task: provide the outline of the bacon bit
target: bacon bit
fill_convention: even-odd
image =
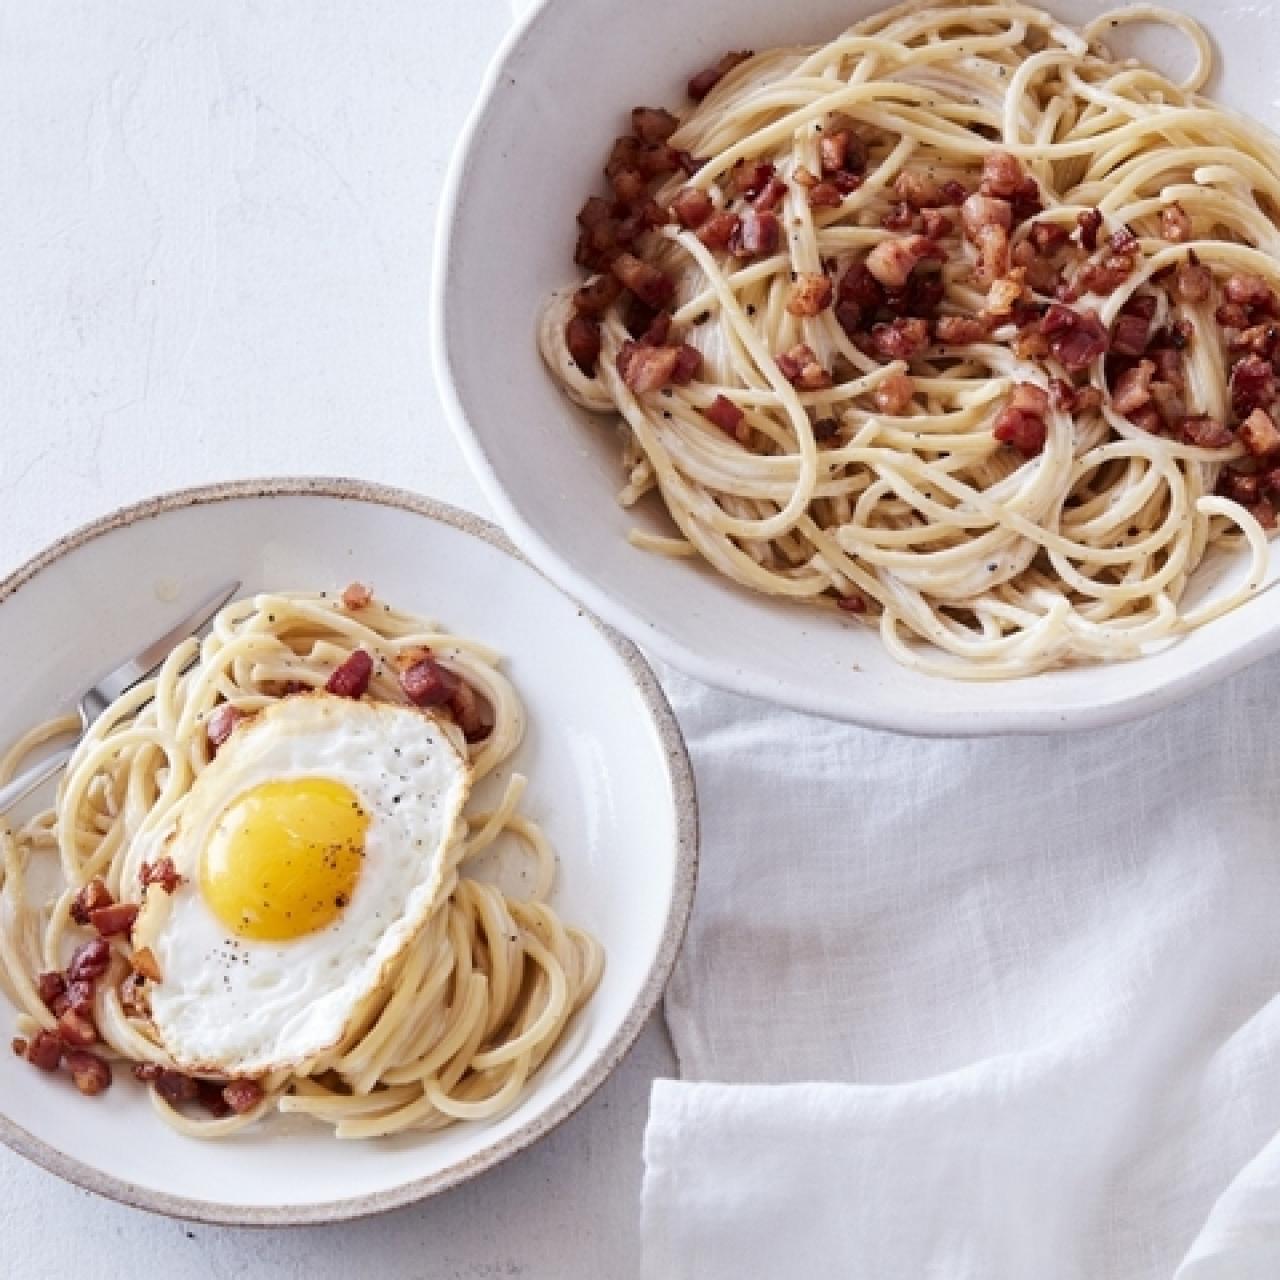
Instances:
[[[612,216],[611,204],[597,195],[588,198],[577,215],[577,220],[580,226],[586,230],[592,230],[611,220]]]
[[[1037,384],[1028,382],[1019,382],[1014,387],[1007,407],[1024,412],[1042,416],[1050,410],[1050,395]]]
[[[137,903],[117,903],[96,909],[90,913],[90,922],[102,937],[109,937],[127,933],[132,929],[140,909]]]
[[[872,311],[885,305],[887,301],[885,290],[868,269],[866,261],[851,263],[840,282],[838,288],[838,297],[841,302],[854,304],[859,308]]]
[[[834,417],[823,417],[812,422],[811,428],[816,442],[820,444],[828,442],[836,438],[839,434],[840,424]]]
[[[1151,394],[1153,402],[1164,424],[1174,426],[1181,422],[1187,415],[1187,408],[1181,393],[1181,388],[1169,382],[1162,380],[1158,377],[1151,383]],[[1160,367],[1157,363],[1157,375]]]
[[[664,109],[637,107],[631,113],[633,133],[644,142],[652,144],[665,143],[677,129],[679,123],[676,117]]]
[[[1109,238],[1108,245],[1111,253],[1124,256],[1136,255],[1139,251],[1139,241],[1130,228],[1123,226],[1113,233]]]
[[[1085,293],[1093,293],[1099,296],[1107,296],[1123,283],[1133,272],[1135,264],[1134,257],[1122,254],[1109,254],[1099,263],[1086,263],[1077,275],[1072,288],[1075,298]]]
[[[78,925],[86,927],[90,924],[90,912],[112,904],[115,900],[101,877],[95,877],[78,891],[69,910],[70,917]]]
[[[1229,339],[1229,345],[1232,350],[1248,351],[1269,359],[1274,357],[1280,344],[1280,327],[1269,321],[1251,326],[1238,334],[1233,341]]]
[[[842,195],[847,195],[859,189],[863,183],[863,177],[857,174],[842,171],[830,176],[830,181]]]
[[[1144,359],[1135,366],[1124,371],[1120,376],[1112,393],[1113,406],[1118,413],[1127,416],[1144,407],[1151,402],[1150,384],[1155,372],[1155,366],[1152,361]]]
[[[938,183],[931,177],[925,174],[905,170],[898,175],[894,185],[894,192],[900,200],[917,209],[935,208],[943,202],[943,196]]]
[[[111,1070],[107,1062],[97,1055],[84,1049],[73,1049],[66,1052],[64,1059],[77,1089],[86,1096],[94,1096],[104,1091],[112,1082]]]
[[[19,1052],[18,1045],[23,1045],[21,1053],[30,1064],[45,1072],[56,1072],[61,1064],[64,1050],[63,1045],[57,1035],[45,1030],[39,1030],[30,1042],[14,1040],[13,1045],[15,1052]]]
[[[1148,354],[1155,363],[1157,371],[1156,377],[1159,381],[1169,384],[1179,390],[1186,386],[1182,368],[1182,360],[1177,350],[1166,347],[1150,350]]]
[[[1008,275],[996,281],[991,285],[986,302],[985,310],[994,317],[1002,317],[1010,314],[1018,302],[1029,296],[1025,281],[1026,272],[1024,267],[1016,267],[1011,269]]]
[[[922,235],[914,235],[901,239],[883,240],[872,249],[866,260],[866,268],[879,283],[889,288],[900,288],[905,285],[916,267],[922,262],[929,259],[945,259],[945,252],[933,241]]]
[[[708,193],[698,188],[685,187],[671,201],[671,212],[682,226],[688,229],[695,229],[703,225],[714,211],[714,204]]]
[[[1206,415],[1185,418],[1178,428],[1178,433],[1185,442],[1194,446],[1209,449],[1220,449],[1228,447],[1236,441],[1232,433],[1222,422]]]
[[[672,382],[678,385],[687,385],[698,372],[701,366],[702,356],[699,349],[687,343],[681,343],[676,348],[677,357],[672,373]]]
[[[995,150],[988,153],[983,162],[981,184],[980,189],[984,195],[1005,198],[1009,198],[1019,194],[1022,188],[1025,176],[1020,161],[1010,153],[1000,150]]]
[[[59,1037],[65,1045],[75,1048],[84,1048],[96,1043],[99,1039],[96,1027],[91,1019],[69,1008],[58,1017],[57,1032]]]
[[[936,318],[934,326],[935,334],[939,342],[956,345],[968,344],[981,341],[990,335],[991,321],[988,317],[943,315]]]
[[[1274,458],[1280,451],[1280,430],[1267,412],[1260,408],[1253,410],[1237,429],[1238,436],[1250,454],[1257,458],[1264,459]]]
[[[725,54],[715,66],[700,71],[689,80],[687,88],[689,96],[698,102],[705,98],[722,78],[743,62],[753,56],[753,51],[747,51],[733,51]]]
[[[1179,264],[1176,269],[1174,292],[1178,300],[1187,303],[1199,303],[1209,298],[1212,288],[1213,277],[1210,268],[1200,263],[1194,254],[1190,254],[1185,262]]]
[[[786,309],[789,314],[799,317],[814,317],[831,305],[834,291],[833,283],[829,277],[820,273],[801,273],[793,285]]]
[[[1039,293],[1054,295],[1061,279],[1060,271],[1050,256],[1042,256],[1029,239],[1024,239],[1012,247],[1011,260],[1014,266],[1023,269],[1026,282],[1031,289]]]
[[[792,174],[792,180],[799,186],[807,190],[819,185],[820,178],[805,166],[796,166]]]
[[[994,438],[1004,444],[1011,446],[1026,457],[1034,457],[1042,452],[1047,439],[1047,426],[1042,417],[1007,406],[997,416],[993,425]]]
[[[867,608],[866,601],[859,595],[836,596],[836,604],[838,608],[845,612],[857,615],[865,613]]]
[[[602,345],[601,326],[597,319],[579,312],[574,314],[566,324],[565,335],[566,347],[571,357],[583,374],[589,377],[594,376]]]
[[[420,707],[433,707],[445,705],[456,696],[462,679],[428,654],[414,662],[401,673],[400,680],[403,691],[413,704]]]
[[[1115,354],[1132,357],[1144,354],[1149,343],[1151,322],[1149,318],[1138,314],[1122,312],[1117,318],[1111,332],[1111,349]]]
[[[832,375],[818,362],[816,355],[807,344],[798,344],[787,352],[776,357],[779,370],[785,378],[799,389],[806,390],[820,390],[828,388],[833,385]]]
[[[1051,254],[1061,249],[1069,241],[1069,232],[1063,227],[1053,222],[1034,222],[1029,229],[1028,239],[1038,253]]]
[[[109,966],[111,955],[110,945],[102,938],[96,938],[80,945],[74,952],[67,970],[67,977],[72,982],[93,980],[103,975]]]
[[[1133,425],[1150,434],[1157,435],[1162,432],[1164,425],[1163,421],[1154,404],[1148,404],[1136,410],[1129,416],[1129,420]]]
[[[1224,285],[1224,294],[1229,302],[1246,307],[1271,307],[1276,299],[1273,292],[1264,279],[1256,274],[1234,273],[1228,277]]]
[[[755,198],[753,202],[754,208],[763,212],[775,211],[788,192],[787,184],[781,179],[774,176]]]
[[[973,241],[979,254],[974,271],[974,281],[984,286],[991,286],[998,280],[1007,275],[1010,269],[1009,244],[1009,231],[997,224],[981,226],[974,234]]]
[[[749,163],[740,159],[731,172],[729,181],[731,190],[740,195],[750,198],[758,196],[776,176],[776,168],[771,162],[759,161]]]
[[[57,1017],[68,1010],[84,1015],[90,1014],[93,1008],[96,979],[81,979],[69,983],[64,994],[53,1002],[52,1010]]]
[[[1103,216],[1097,208],[1082,211],[1077,217],[1079,240],[1082,247],[1089,252],[1094,251],[1097,247],[1099,235],[1103,225]]]
[[[230,1082],[223,1087],[222,1097],[233,1114],[244,1115],[259,1105],[265,1096],[263,1088],[257,1081],[249,1079],[238,1079]]]
[[[630,253],[623,252],[614,260],[611,269],[616,278],[646,304],[656,308],[664,306],[671,300],[675,292],[675,282],[660,270]]]
[[[875,389],[874,398],[877,408],[882,412],[894,416],[901,416],[911,407],[915,393],[915,384],[909,375],[901,371],[895,371],[882,381]]]
[[[1049,383],[1049,400],[1053,408],[1060,411],[1070,413],[1074,411],[1078,402],[1078,391],[1068,382],[1059,378],[1050,378]]]
[[[164,856],[153,863],[143,861],[140,876],[142,886],[158,885],[166,892],[172,894],[183,881],[183,877],[177,872],[172,856]]]
[[[373,660],[370,654],[361,649],[356,649],[332,672],[325,686],[326,691],[337,696],[359,700],[366,693],[370,685],[373,669]]]
[[[921,216],[924,234],[931,239],[938,240],[951,233],[955,225],[953,219],[935,208],[924,209]]]
[[[820,169],[826,174],[841,171],[844,167],[849,145],[852,135],[850,130],[845,129],[824,134],[819,141]]]
[[[37,980],[37,992],[42,1002],[52,1011],[59,999],[65,996],[67,985],[65,977],[61,972],[52,971],[40,973]]]
[[[1270,531],[1277,527],[1277,515],[1274,507],[1268,500],[1262,499],[1249,508],[1250,512],[1264,529]]]
[[[231,1114],[230,1108],[222,1094],[222,1085],[214,1081],[198,1080],[197,1084],[199,1105],[215,1118],[221,1119]]]
[[[341,602],[344,608],[351,611],[360,611],[369,605],[373,599],[373,590],[360,582],[352,582],[344,590],[341,596]]]
[[[750,258],[774,253],[779,246],[781,229],[777,215],[771,212],[748,209],[742,214],[738,228],[730,243],[730,251],[738,258]]]
[[[941,187],[941,193],[945,204],[952,206],[961,206],[970,194],[967,188],[956,180],[946,180]]]
[[[986,227],[997,226],[1009,231],[1012,225],[1012,209],[1007,201],[979,194],[968,196],[961,208],[961,215],[966,237],[974,243],[979,232]]]
[[[641,201],[646,195],[648,183],[644,175],[638,168],[629,167],[616,170],[609,179],[618,202],[624,205],[630,205]]]
[[[697,238],[707,247],[713,250],[722,250],[727,248],[737,235],[740,219],[736,213],[722,211],[713,215],[697,231]]]
[[[1221,325],[1228,329],[1242,330],[1250,323],[1249,309],[1242,304],[1230,302],[1224,302],[1215,309],[1214,318]]]
[[[1256,474],[1245,474],[1225,467],[1218,478],[1217,493],[1248,507],[1260,500],[1262,495],[1263,477]]]
[[[1255,355],[1248,355],[1238,362],[1231,373],[1230,386],[1233,408],[1239,413],[1247,413],[1256,408],[1267,408],[1276,398],[1277,391],[1275,375],[1271,363]]]
[[[174,1069],[161,1068],[149,1079],[157,1092],[168,1104],[175,1105],[193,1101],[199,1096],[199,1086],[197,1080]]]
[[[1107,352],[1109,343],[1108,335],[1095,312],[1088,310],[1076,311],[1056,303],[1050,306],[1041,321],[1042,332],[1049,341],[1050,351],[1071,372],[1082,372],[1097,358]]]
[[[1192,226],[1190,217],[1179,203],[1175,201],[1161,210],[1161,234],[1165,240],[1175,243],[1182,243],[1191,238]]]
[[[923,351],[929,344],[929,335],[927,323],[922,317],[898,317],[889,324],[876,324],[871,331],[872,343],[875,351],[886,358],[908,360]]]
[[[904,202],[899,202],[881,217],[881,224],[885,229],[893,231],[905,231],[913,229],[916,225],[917,217],[917,211]]]
[[[143,977],[157,983],[162,981],[162,974],[156,957],[149,947],[142,947],[134,950],[131,956],[131,964],[134,971]]]
[[[619,374],[626,386],[636,394],[644,394],[661,389],[671,383],[680,354],[676,348],[628,341],[620,349],[616,361]]]
[[[745,420],[745,413],[737,405],[722,394],[718,394],[704,412],[705,416],[716,426],[726,433],[741,441],[740,430]]]
[[[843,202],[843,197],[835,184],[828,182],[821,182],[809,189],[808,200],[811,207],[816,208],[822,207],[833,208],[840,207]]]

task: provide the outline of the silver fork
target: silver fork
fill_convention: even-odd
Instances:
[[[55,752],[23,772],[0,789],[0,816],[6,812],[66,766],[80,740],[90,727],[115,700],[155,671],[178,644],[199,631],[241,586],[237,581],[222,586],[173,627],[86,690],[78,701],[77,710],[81,723],[76,742]]]

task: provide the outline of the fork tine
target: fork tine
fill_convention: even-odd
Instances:
[[[179,643],[200,630],[237,591],[241,584],[238,580],[223,585],[204,600],[189,614],[131,658],[96,682],[86,694],[86,701],[100,701],[104,707],[114,701],[131,687],[152,673]]]

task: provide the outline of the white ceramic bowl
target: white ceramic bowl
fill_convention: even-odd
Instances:
[[[640,644],[706,682],[822,715],[910,732],[952,734],[1042,731],[1110,723],[1157,709],[1280,647],[1280,605],[1270,592],[1191,636],[1135,662],[1065,670],[997,684],[948,681],[902,670],[884,651],[876,634],[848,620],[766,598],[738,587],[697,561],[664,559],[633,548],[625,539],[631,524],[671,532],[655,497],[640,513],[621,511],[614,499],[623,479],[613,430],[568,404],[541,363],[534,340],[536,317],[549,291],[577,277],[572,260],[576,211],[599,182],[603,159],[633,104],[681,104],[687,76],[728,50],[826,39],[879,6],[872,0],[810,0],[800,5],[772,0],[544,0],[510,36],[493,65],[454,163],[445,197],[437,253],[434,339],[438,376],[460,439],[490,499],[516,542],[548,575]],[[1210,85],[1215,96],[1277,128],[1280,112],[1273,89],[1276,36],[1251,0],[1183,4],[1206,24],[1229,68]],[[1125,46],[1173,70],[1188,53],[1141,27],[1124,32]],[[1222,589],[1240,565],[1205,563],[1191,596],[1192,602]],[[1089,0],[1049,0],[1048,9],[1077,23],[1113,6]]]
[[[373,584],[379,595],[498,648],[529,712],[529,730],[513,764],[530,778],[525,808],[546,830],[561,857],[555,904],[564,918],[594,932],[608,953],[602,983],[512,1112],[497,1120],[367,1142],[337,1141],[329,1129],[300,1117],[276,1117],[226,1142],[204,1142],[177,1135],[153,1114],[144,1088],[122,1073],[102,1098],[81,1098],[65,1076],[45,1076],[7,1052],[14,1012],[0,994],[0,1140],[81,1186],[139,1206],[201,1221],[274,1225],[348,1218],[410,1202],[471,1177],[533,1142],[583,1103],[623,1056],[656,1005],[682,938],[692,895],[696,858],[696,816],[690,771],[678,730],[652,675],[633,646],[586,614],[522,560],[495,528],[476,518],[398,491],[348,481],[257,481],[169,495],[118,513],[69,536],[0,584],[0,671],[22,674],[0,682],[0,721],[5,739],[69,706],[88,683],[171,625],[217,584],[239,577],[243,590],[339,588],[355,578]]]

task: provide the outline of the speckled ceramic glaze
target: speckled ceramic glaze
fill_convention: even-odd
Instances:
[[[601,986],[512,1112],[496,1121],[363,1143],[336,1141],[329,1130],[296,1117],[276,1117],[245,1135],[218,1144],[182,1138],[152,1115],[146,1093],[120,1070],[111,1091],[94,1100],[79,1098],[65,1077],[46,1077],[6,1052],[0,1055],[0,1139],[70,1182],[142,1208],[208,1222],[260,1225],[324,1222],[368,1214],[420,1199],[472,1177],[534,1142],[579,1107],[614,1069],[657,1004],[682,939],[696,878],[697,822],[692,778],[679,730],[647,665],[633,646],[578,607],[525,563],[497,529],[473,516],[404,492],[350,481],[285,479],[247,482],[166,495],[113,514],[61,540],[0,584],[0,669],[24,671],[24,680],[0,687],[0,725],[6,738],[67,705],[78,690],[179,617],[211,586],[240,577],[245,589],[339,589],[355,578],[373,585],[380,596],[498,648],[530,714],[530,730],[512,765],[530,777],[525,809],[545,827],[561,855],[557,910],[600,937],[609,956]],[[0,999],[0,1030],[12,1024],[9,1005]]]
[[[572,259],[576,211],[601,182],[601,166],[632,105],[681,104],[687,76],[731,50],[827,40],[880,6],[872,0],[810,0],[802,5],[760,0],[691,4],[684,0],[600,4],[597,0],[545,0],[508,38],[489,75],[455,161],[443,203],[435,278],[435,365],[460,440],[508,532],[541,569],[630,637],[701,680],[818,714],[902,731],[933,734],[1039,732],[1112,723],[1161,708],[1280,647],[1280,603],[1273,589],[1203,629],[1134,662],[1066,669],[1010,682],[962,682],[921,675],[895,664],[874,630],[844,616],[749,592],[695,560],[671,560],[640,551],[626,541],[631,526],[669,534],[674,530],[655,497],[629,513],[614,502],[624,478],[613,428],[571,406],[541,363],[534,337],[537,315],[550,291],[576,277]],[[1280,116],[1274,92],[1274,41],[1253,0],[1172,0],[1206,24],[1222,60],[1209,92],[1276,129]],[[1170,32],[1135,26],[1115,36],[1116,53],[1135,52],[1174,74],[1190,63],[1189,46]],[[1244,570],[1240,557],[1216,554],[1201,567],[1186,600],[1188,608],[1225,590]],[[1045,0],[1042,6],[1076,24],[1118,4],[1101,0]]]

